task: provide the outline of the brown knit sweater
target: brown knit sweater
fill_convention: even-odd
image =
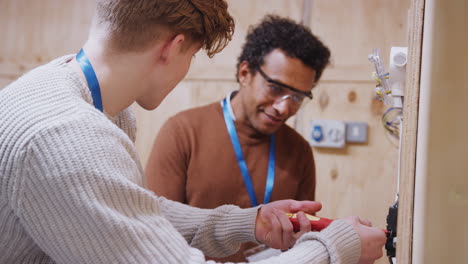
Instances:
[[[194,206],[204,208],[213,208],[225,204],[234,204],[243,208],[252,207],[235,155],[229,135],[226,128],[220,103],[216,103],[182,112],[169,119],[159,132],[149,162],[146,174],[149,188],[159,195]],[[291,199],[302,200],[314,200],[315,186],[315,167],[311,149],[308,143],[295,131],[284,124],[276,133],[276,157],[275,180],[271,200]],[[257,133],[252,127],[240,122],[235,122],[236,128],[253,185],[259,203],[263,203],[267,172],[270,137]],[[243,251],[250,246],[244,245],[236,255],[221,260],[244,261]]]

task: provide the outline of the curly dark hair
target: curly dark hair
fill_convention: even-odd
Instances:
[[[269,53],[275,49],[280,49],[288,56],[299,59],[306,65],[315,70],[316,74],[315,81],[319,80],[325,67],[329,64],[330,56],[330,50],[311,32],[309,28],[290,19],[280,17],[276,15],[266,15],[260,23],[254,27],[250,27],[246,38],[246,42],[243,46],[241,54],[238,59],[236,78],[238,81],[237,77],[240,64],[244,61],[248,62],[249,70],[253,73],[264,64],[264,59]]]

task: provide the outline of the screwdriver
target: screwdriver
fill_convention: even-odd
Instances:
[[[334,220],[326,218],[310,215],[305,213],[305,215],[310,222],[311,226],[311,231],[320,231],[327,227]],[[295,233],[296,232],[300,231],[300,226],[299,222],[297,218],[297,214],[295,213],[286,213],[290,220],[293,225],[293,229]],[[389,230],[384,229],[381,230],[387,234]]]

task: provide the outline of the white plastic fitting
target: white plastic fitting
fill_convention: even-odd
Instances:
[[[390,52],[389,67],[389,83],[393,100],[393,108],[403,108],[403,103],[404,89],[406,77],[406,73],[407,55],[408,47],[392,47]]]

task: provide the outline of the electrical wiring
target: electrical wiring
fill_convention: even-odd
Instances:
[[[401,138],[400,137],[400,132],[399,134],[400,128],[400,120],[402,116],[402,110],[403,109],[399,108],[390,107],[383,115],[381,121],[382,119],[382,124],[385,129],[389,134],[397,139]]]

